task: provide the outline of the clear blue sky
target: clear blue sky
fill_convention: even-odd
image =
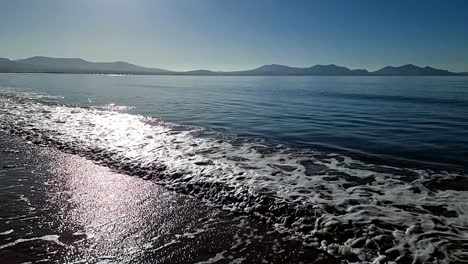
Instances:
[[[428,65],[456,71],[468,71],[468,1],[460,0],[443,1],[423,0],[392,1],[328,0],[320,1],[306,0],[302,1],[246,0],[78,0],[71,1],[54,0],[0,0],[0,56],[15,59],[38,55],[58,57],[79,57],[93,61],[112,61],[121,60],[147,66],[177,70],[200,69],[231,70],[252,68],[265,64],[284,64],[294,66],[310,66],[316,64],[335,64],[356,68],[365,68],[373,70],[386,65],[400,65],[410,63],[423,66]]]

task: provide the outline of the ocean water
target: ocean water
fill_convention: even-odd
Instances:
[[[130,113],[160,118],[165,121],[199,126],[301,147],[321,147],[344,150],[382,158],[467,167],[468,161],[468,77],[208,77],[186,76],[109,76],[87,75],[0,75],[0,86],[5,91],[38,93],[54,97],[46,100],[72,105],[102,107],[123,107]]]
[[[154,181],[170,189],[197,197],[228,210],[271,220],[278,228],[300,235],[304,242],[334,255],[357,261],[411,263],[447,263],[468,261],[468,179],[466,171],[468,162],[468,77],[219,77],[5,74],[0,76],[0,128],[35,144],[55,147],[63,151],[80,155],[120,171]]]

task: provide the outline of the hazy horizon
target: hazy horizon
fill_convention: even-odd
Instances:
[[[334,64],[354,69],[365,69],[373,71],[389,65],[396,66],[410,64],[439,68],[457,72],[468,72],[468,35],[464,34],[468,19],[465,15],[468,3],[461,1],[446,3],[439,1],[428,1],[422,4],[418,1],[394,1],[390,3],[331,1],[298,1],[286,6],[279,1],[205,1],[191,2],[162,0],[158,1],[111,1],[107,0],[66,2],[53,0],[35,1],[4,1],[0,13],[0,34],[3,38],[0,57],[16,59],[38,56],[80,58],[90,61],[123,61],[147,67],[162,68],[177,71],[200,69],[225,71],[249,69],[268,64],[279,64],[297,67]]]

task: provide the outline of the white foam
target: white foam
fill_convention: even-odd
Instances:
[[[10,234],[14,232],[14,230],[12,229],[2,232],[0,232],[0,236],[5,236]]]
[[[457,258],[458,250],[446,251],[447,244],[438,243],[447,239],[453,243],[468,244],[468,192],[449,190],[430,190],[425,184],[435,179],[450,179],[467,176],[453,172],[437,172],[421,169],[406,169],[370,164],[348,157],[308,150],[302,150],[280,146],[269,146],[263,142],[246,140],[196,127],[179,126],[152,118],[104,110],[47,105],[30,101],[17,101],[0,96],[0,125],[7,129],[18,128],[32,140],[44,139],[70,146],[85,152],[103,150],[108,153],[109,159],[135,165],[135,169],[149,167],[153,164],[164,164],[164,177],[156,180],[172,188],[186,187],[190,184],[201,186],[210,183],[222,184],[232,190],[228,195],[239,197],[253,197],[268,196],[276,201],[307,208],[317,216],[314,230],[309,234],[316,237],[340,225],[351,223],[364,229],[361,235],[354,238],[350,243],[363,239],[377,242],[378,236],[389,233],[396,244],[394,248],[404,254],[410,254],[424,262],[429,262],[436,249],[447,255],[446,261]],[[239,200],[231,203],[224,203],[225,209],[255,212],[260,205],[256,202]],[[324,239],[321,248],[334,254],[350,254],[349,249],[343,249],[343,244],[328,243]],[[351,250],[367,261],[380,261],[382,257],[373,252],[362,250]],[[452,212],[452,216],[438,215],[431,212],[424,207],[443,206],[444,210]],[[396,228],[403,232],[395,232],[372,224],[372,220]],[[445,233],[433,234],[436,226],[450,229]],[[218,200],[216,190],[209,198],[214,201]],[[425,236],[435,236],[435,240],[426,240]],[[419,231],[411,230],[416,226],[420,226]],[[171,178],[178,173],[184,176]]]
[[[48,241],[53,242],[58,245],[61,246],[65,247],[66,245],[58,240],[59,236],[57,235],[44,235],[46,236],[39,237],[27,238],[25,239],[21,238],[9,243],[2,245],[0,245],[0,250],[14,246],[21,243],[33,241],[38,240]]]
[[[217,254],[213,257],[204,261],[197,262],[194,264],[206,264],[215,263],[221,260],[225,259],[225,257],[223,256],[226,252],[223,251],[223,252]]]
[[[107,104],[98,106],[94,106],[91,108],[104,110],[117,111],[127,111],[133,109],[135,109],[136,108],[132,106],[120,105],[116,105],[112,103],[111,104]]]

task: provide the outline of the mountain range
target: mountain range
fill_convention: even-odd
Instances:
[[[388,66],[376,71],[371,72],[364,69],[351,69],[333,64],[327,65],[317,65],[303,68],[274,64],[262,66],[251,70],[235,71],[216,71],[204,70],[182,71],[173,71],[157,68],[148,68],[120,61],[114,62],[92,62],[77,58],[54,58],[48,57],[37,56],[25,59],[12,60],[4,58],[0,58],[0,73],[70,73],[93,74],[125,74],[148,75],[200,75],[213,76],[217,75],[222,76],[468,76],[468,72],[460,73],[451,72],[447,70],[438,69],[427,66],[421,67],[410,64],[397,67]]]

